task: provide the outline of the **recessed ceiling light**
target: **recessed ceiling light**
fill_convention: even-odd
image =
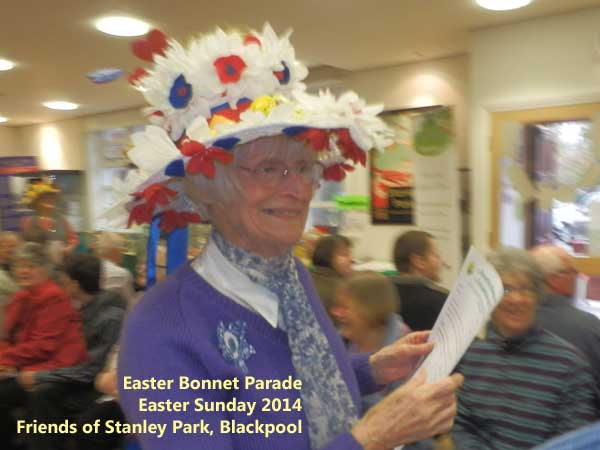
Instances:
[[[47,102],[44,102],[43,105],[48,108],[50,109],[61,110],[74,110],[80,107],[79,106],[79,105],[71,102],[61,101],[51,101]]]
[[[0,116],[0,123],[4,123],[8,121],[8,118]]]
[[[9,60],[4,59],[0,59],[0,71],[7,71],[12,69],[15,67],[15,63]]]
[[[525,6],[531,3],[532,0],[476,0],[476,3],[480,6],[486,9],[498,11],[507,10],[517,9]]]
[[[102,18],[96,21],[95,25],[98,30],[111,35],[120,36],[139,36],[148,33],[150,26],[148,23],[137,19],[121,16],[111,16]]]

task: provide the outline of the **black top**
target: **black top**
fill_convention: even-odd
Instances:
[[[443,306],[449,291],[435,284],[430,280],[423,277],[418,277],[406,275],[401,275],[392,278],[397,289],[400,299],[400,303],[398,311],[406,323],[413,331],[430,330],[433,326]]]

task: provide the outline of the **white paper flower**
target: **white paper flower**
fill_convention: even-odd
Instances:
[[[164,168],[168,163],[181,156],[179,151],[165,131],[164,129],[154,126],[147,126],[144,131],[134,133],[131,137],[134,146],[128,151],[127,156],[136,166],[144,172],[151,174]]]

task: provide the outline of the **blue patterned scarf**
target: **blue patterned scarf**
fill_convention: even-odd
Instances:
[[[288,342],[296,375],[302,382],[301,396],[308,424],[310,442],[312,450],[318,450],[324,447],[339,434],[350,430],[357,418],[356,409],[325,335],[322,332],[299,279],[291,252],[281,257],[267,258],[245,251],[229,243],[214,229],[211,237],[223,255],[240,271],[246,275],[254,282],[266,288],[275,294],[279,301],[279,318],[288,337]]]

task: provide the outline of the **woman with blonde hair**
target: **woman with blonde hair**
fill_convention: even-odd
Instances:
[[[396,312],[399,301],[397,292],[391,280],[381,274],[371,271],[356,272],[339,285],[337,291],[332,313],[339,325],[339,331],[342,337],[347,340],[349,351],[357,353],[370,353],[375,352],[388,345],[392,344],[405,335],[409,333],[410,329]],[[369,408],[379,401],[394,388],[393,384],[383,391],[363,397],[363,407]]]

